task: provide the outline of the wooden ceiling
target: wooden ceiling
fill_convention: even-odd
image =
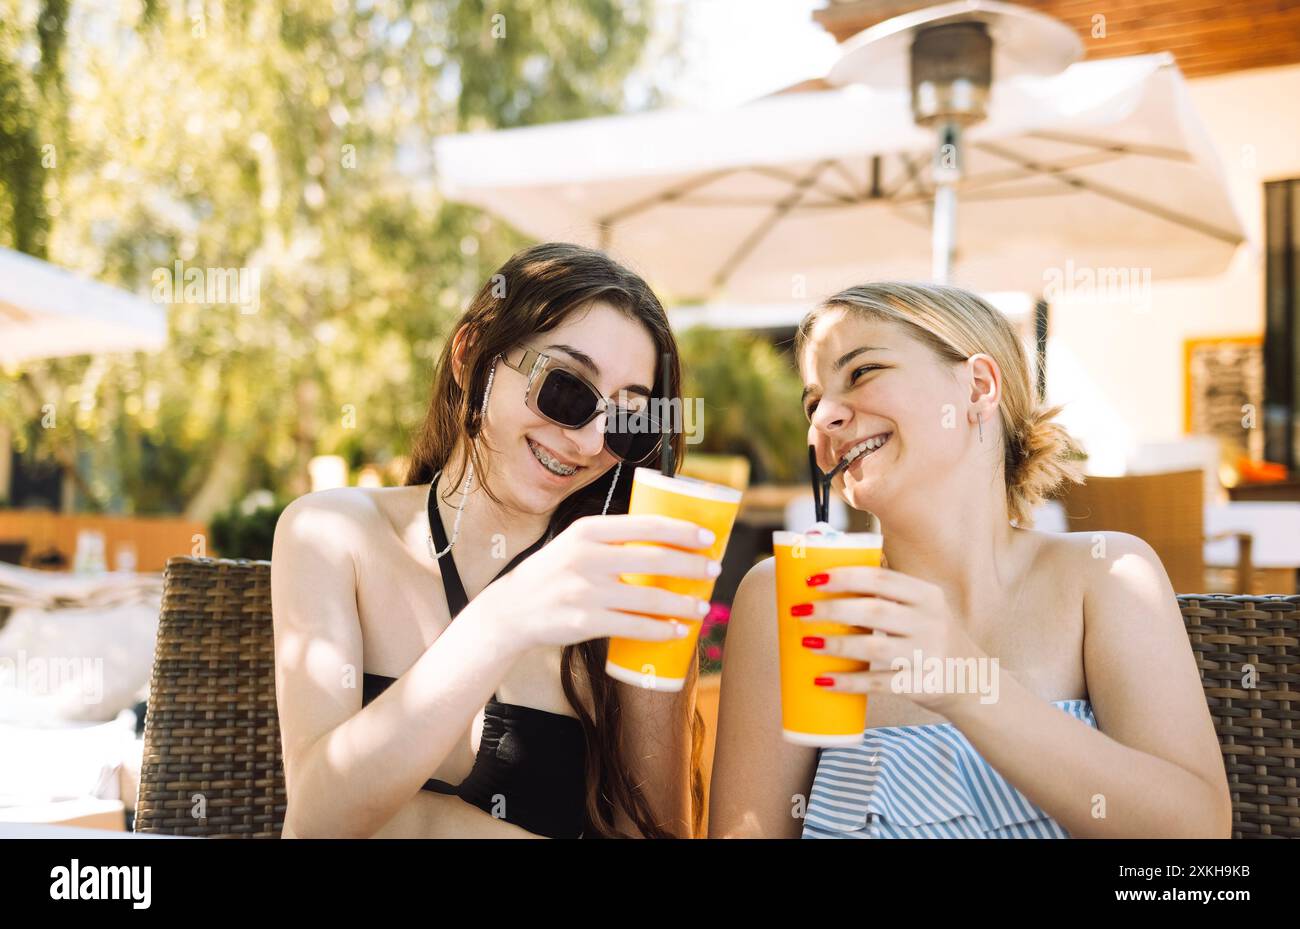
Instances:
[[[1015,0],[1021,5],[1055,17],[1073,27],[1083,41],[1086,58],[1094,59],[1166,51],[1173,52],[1184,75],[1198,77],[1246,69],[1300,63],[1300,0]],[[841,41],[870,26],[898,14],[934,4],[919,0],[831,0],[826,9],[813,12],[814,19]]]

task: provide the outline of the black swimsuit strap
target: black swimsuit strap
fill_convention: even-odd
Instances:
[[[448,547],[448,541],[437,506],[437,484],[441,470],[432,479],[427,505],[429,524],[436,551],[445,553],[436,557],[439,562],[444,591],[450,616],[454,620],[467,605],[469,600],[455,564],[453,552]],[[515,568],[518,564],[541,548],[550,538],[549,531],[517,555],[494,576],[490,584]],[[426,781],[424,789],[446,795],[461,795],[462,788],[474,781],[474,770],[461,785],[453,785],[434,777]],[[509,708],[499,702],[494,692],[489,708],[495,706],[498,716]],[[545,711],[536,711],[531,715],[536,718]],[[485,732],[490,721],[485,714]],[[480,765],[476,757],[475,770]],[[493,725],[505,725],[500,721]],[[531,708],[516,708],[522,710]]]
[[[453,551],[446,551],[443,556],[438,557],[450,618],[454,619],[468,604],[469,600],[455,564]],[[436,552],[442,552],[449,545],[437,506],[437,484],[440,471],[432,481],[427,505],[429,522]],[[489,584],[515,568],[518,564],[541,548],[549,539],[549,531],[517,555],[497,573]]]

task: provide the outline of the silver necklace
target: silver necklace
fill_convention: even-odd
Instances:
[[[431,557],[438,561],[444,555],[450,552],[458,536],[463,511],[467,498],[467,494],[473,475],[473,463],[469,462],[466,479],[462,489],[462,499],[457,508],[454,522],[452,535],[446,547],[440,552],[436,551],[431,528],[427,536],[428,549]],[[602,510],[602,515],[606,515],[620,474],[622,462],[618,462]],[[440,468],[435,474],[431,482],[429,491],[431,498],[438,479],[442,472]]]
[[[427,542],[430,556],[436,560],[451,551],[458,537],[463,511],[468,498],[468,491],[474,476],[473,458],[467,455],[467,468],[465,481],[461,490],[461,500],[457,507],[452,536],[442,552],[436,551],[432,534],[432,525],[430,524]],[[496,357],[490,367],[480,411],[480,429],[485,422],[486,412],[494,379],[496,364],[499,356]],[[430,498],[442,470],[438,469],[430,483]],[[437,514],[436,501],[431,501],[435,508],[430,513],[431,518]],[[426,510],[430,509],[427,505]]]
[[[467,499],[468,490],[473,478],[473,465],[472,460],[468,466],[466,479],[461,491],[462,499],[457,506],[452,535],[446,547],[440,552],[436,551],[433,539],[431,524],[427,539],[429,554],[433,559],[438,560],[444,555],[450,552],[458,536],[463,512]],[[438,479],[442,472],[440,468],[435,474],[431,482],[429,491],[431,499]],[[436,508],[437,502],[430,499],[432,506]],[[436,509],[431,514],[437,516]]]

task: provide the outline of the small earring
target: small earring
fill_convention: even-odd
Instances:
[[[607,515],[608,510],[621,470],[621,460],[616,466],[614,474],[605,502],[604,507],[602,511],[602,515]]]
[[[490,367],[482,404],[480,411],[480,416],[485,417],[487,407],[493,383],[497,359],[494,359],[491,368]]]
[[[979,430],[979,439],[981,443],[983,442],[982,429],[982,414],[977,414],[977,422]]]

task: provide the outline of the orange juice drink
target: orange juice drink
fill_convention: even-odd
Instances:
[[[801,645],[803,637],[867,633],[863,628],[829,622],[810,622],[791,615],[792,605],[851,596],[847,594],[827,593],[806,584],[808,576],[843,566],[877,566],[881,563],[882,537],[874,533],[844,533],[829,529],[824,532],[815,529],[805,533],[774,531],[777,609],[783,737],[796,744],[826,747],[859,744],[866,724],[867,695],[828,691],[813,684],[818,675],[868,670],[868,663],[835,656],[822,655]]]
[[[714,532],[715,542],[707,548],[694,550],[714,560],[721,561],[739,506],[741,492],[732,488],[688,478],[667,476],[649,468],[636,468],[628,513],[661,515],[687,520]],[[681,623],[691,628],[689,634],[673,641],[656,642],[614,637],[610,638],[606,672],[615,679],[651,690],[674,692],[682,689],[692,662],[696,660],[696,648],[702,617],[655,617],[651,618]],[[715,579],[689,579],[644,575],[622,575],[622,581],[630,584],[655,587],[708,600],[712,593]],[[652,545],[657,543],[627,543]]]

